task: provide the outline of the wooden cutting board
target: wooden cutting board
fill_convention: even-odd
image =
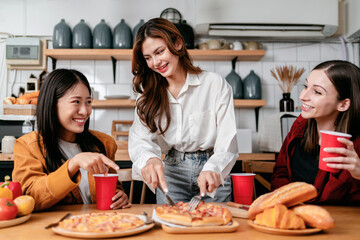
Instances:
[[[226,206],[226,208],[228,208],[232,214],[233,217],[243,218],[248,219],[248,211],[244,209],[242,209]]]
[[[233,217],[243,218],[248,219],[248,211],[244,209],[237,208],[228,206],[228,205],[225,204],[227,203],[217,203],[218,205],[222,205],[224,207],[228,208],[232,214]]]
[[[164,224],[162,224],[162,227],[165,232],[170,233],[178,233],[182,234],[189,233],[219,233],[234,232],[239,227],[239,223],[237,221],[233,220],[230,225],[222,226],[212,226],[192,227],[171,227]]]

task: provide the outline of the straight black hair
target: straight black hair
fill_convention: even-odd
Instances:
[[[90,85],[86,77],[78,71],[70,69],[58,69],[51,72],[44,81],[40,89],[36,113],[37,123],[38,137],[37,141],[39,146],[46,161],[46,166],[49,173],[58,169],[66,159],[66,157],[60,148],[58,142],[60,134],[59,135],[60,124],[57,111],[57,103],[59,99],[66,94],[66,92],[70,90],[80,83],[85,85],[89,91],[90,96],[91,94],[91,90]],[[106,151],[103,143],[99,139],[89,132],[90,117],[85,124],[83,132],[76,135],[76,144],[77,142],[83,152],[99,152],[106,155]],[[43,149],[41,143],[43,141]]]

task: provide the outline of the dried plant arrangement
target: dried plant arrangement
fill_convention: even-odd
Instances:
[[[298,69],[292,65],[288,66],[284,65],[286,66],[276,66],[274,71],[274,69],[270,69],[271,74],[278,82],[280,87],[284,94],[285,93],[290,93],[292,89],[298,82],[302,74],[304,73],[305,69],[303,68]]]

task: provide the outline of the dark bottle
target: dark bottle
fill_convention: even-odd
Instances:
[[[64,19],[61,19],[60,23],[56,24],[54,28],[53,35],[53,48],[56,49],[67,48],[71,48],[72,46],[72,32],[69,26],[66,24]]]
[[[139,23],[134,27],[133,32],[133,44],[134,44],[136,39],[136,35],[140,27],[145,23],[144,19],[141,19]]]
[[[193,28],[188,24],[187,24],[186,20],[183,20],[183,21],[175,25],[178,29],[182,35],[185,41],[186,48],[189,49],[194,49],[194,45],[195,37]]]
[[[293,99],[290,98],[290,93],[283,93],[283,97],[280,101],[279,103],[280,107],[280,112],[294,112],[294,103]]]
[[[124,19],[121,19],[120,23],[116,25],[116,26],[114,30],[113,43],[113,48],[118,49],[131,49],[133,44],[132,43],[132,35],[131,28],[126,24]]]
[[[232,61],[232,69],[230,73],[225,77],[226,80],[232,88],[233,92],[233,98],[235,99],[239,99],[243,98],[243,85],[241,77],[236,73],[235,68],[237,57],[235,57]]]
[[[113,41],[112,37],[112,33],[110,27],[106,24],[104,19],[102,19],[95,27],[93,33],[93,48],[98,49],[108,49],[112,48],[112,41]]]
[[[260,78],[252,69],[249,74],[249,75],[244,78],[244,99],[261,99],[262,95],[261,85]]]
[[[91,48],[92,46],[92,35],[90,27],[87,25],[83,19],[81,19],[81,21],[74,27],[73,32],[73,39],[72,44],[73,48],[81,49],[82,48]]]

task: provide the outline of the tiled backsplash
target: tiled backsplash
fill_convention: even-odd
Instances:
[[[304,83],[305,79],[313,67],[322,61],[336,59],[344,59],[343,47],[340,43],[299,42],[295,43],[267,42],[264,45],[266,53],[263,59],[257,62],[237,62],[236,67],[236,71],[243,79],[253,70],[261,78],[262,86],[262,97],[267,101],[267,105],[260,109],[260,121],[268,115],[279,112],[279,102],[282,97],[282,93],[276,81],[270,74],[270,70],[278,65],[291,64],[297,67],[304,67],[305,71],[300,80],[298,85],[292,90],[291,97],[294,101],[296,106],[300,105],[298,98]],[[132,84],[131,61],[118,61],[116,69],[116,81],[114,85],[112,65],[112,61],[74,60],[57,60],[57,68],[72,68],[81,71],[88,79],[95,92],[95,97],[102,99],[108,95],[130,95],[134,100],[135,96],[132,90]],[[134,109],[93,109],[90,128],[110,134],[112,120],[132,120],[134,116]],[[257,136],[255,124],[255,114],[253,109],[235,109],[237,124],[237,128],[245,128],[252,129],[253,137],[253,151],[257,151]],[[20,86],[24,86],[25,82],[32,72],[36,76],[40,75],[40,71],[9,71],[8,95],[17,92]],[[231,61],[195,61],[194,64],[200,66],[204,70],[217,72],[224,77],[231,71]],[[359,65],[359,43],[346,43],[346,49],[349,61]],[[51,71],[51,61],[49,58],[48,63],[48,67]]]

